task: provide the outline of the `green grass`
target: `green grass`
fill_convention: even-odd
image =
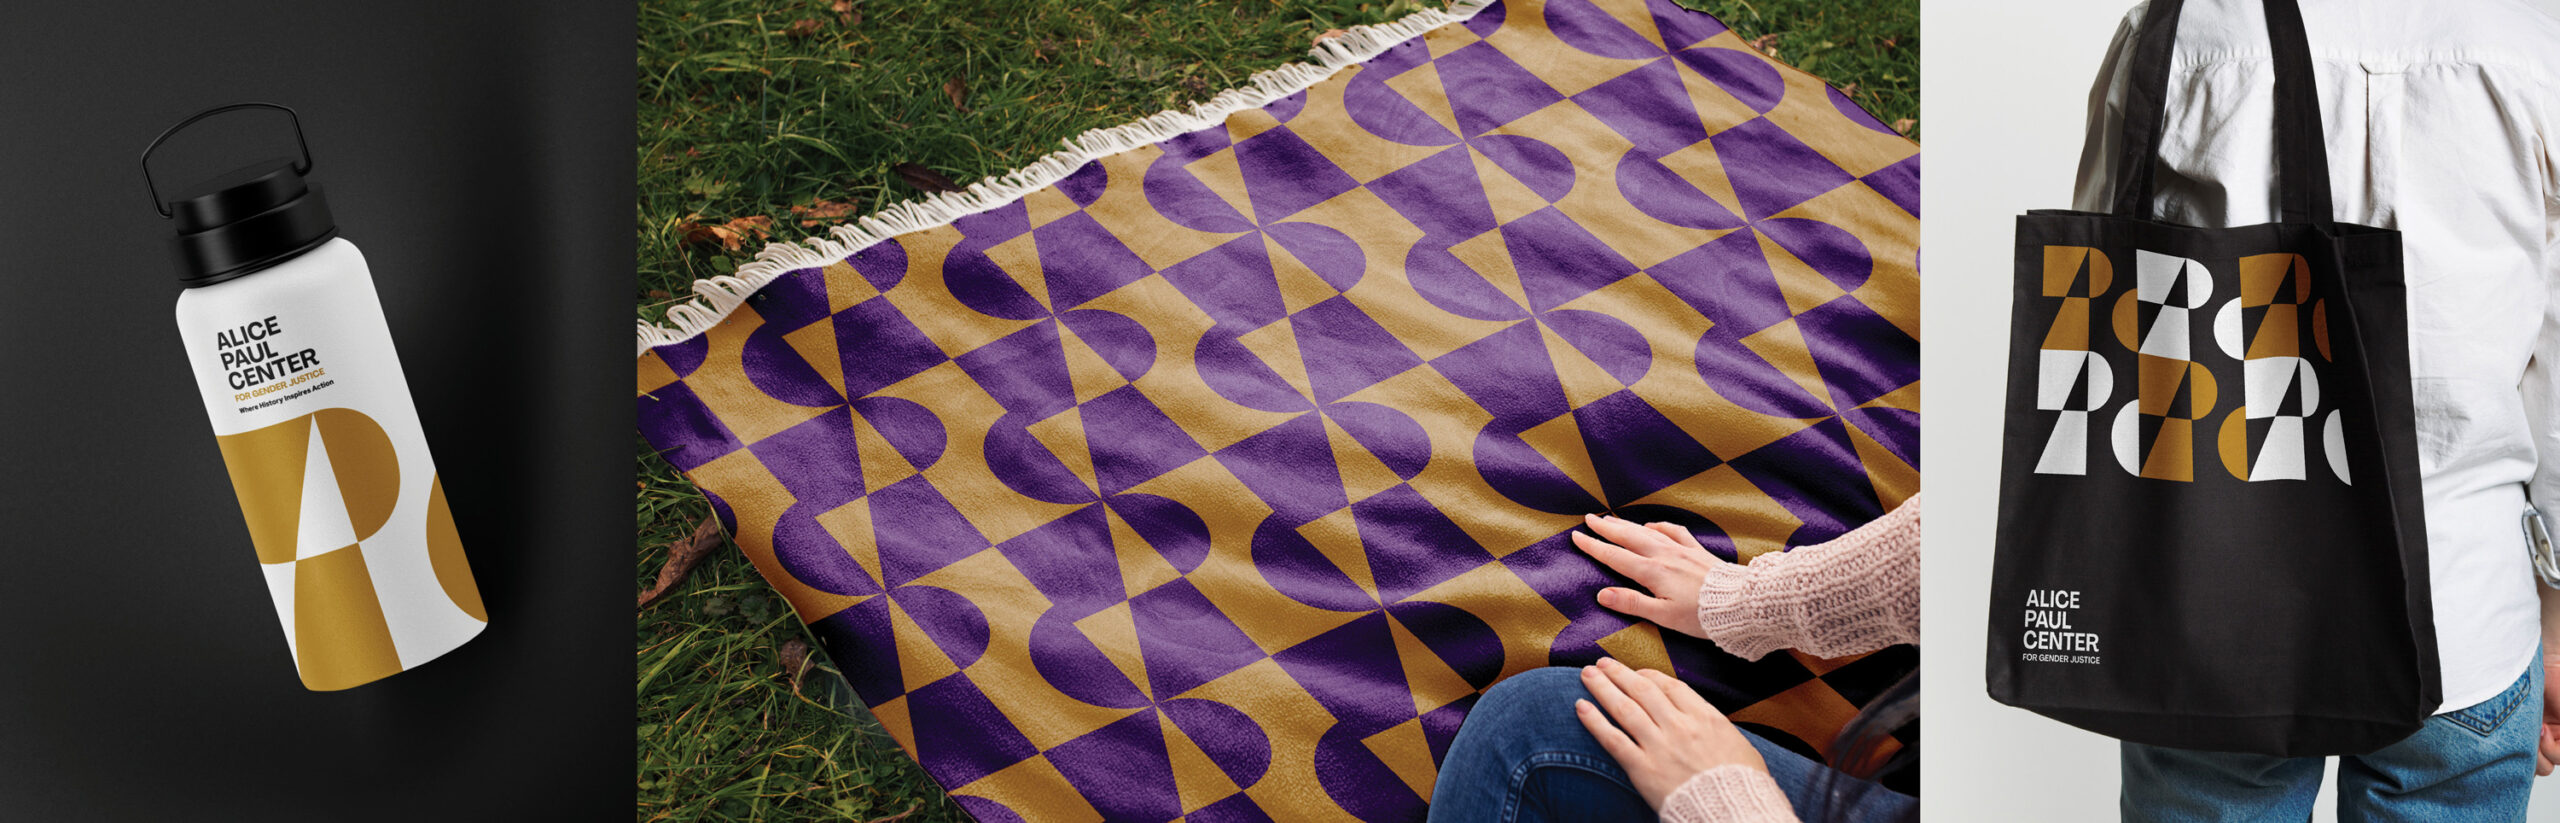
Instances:
[[[824,229],[799,227],[789,208],[819,200],[853,203],[859,215],[920,196],[890,170],[897,163],[922,164],[961,184],[1028,164],[1075,134],[1203,100],[1263,70],[1300,59],[1320,32],[1391,19],[1425,6],[1413,0],[855,0],[849,22],[826,1],[662,0],[639,6],[637,301],[642,317],[655,319],[698,278],[731,273],[760,243],[736,251],[684,243],[680,223],[770,216],[776,239],[792,240]],[[808,633],[735,548],[722,548],[677,591],[638,615],[638,817],[645,820],[967,820],[854,702],[824,660],[796,694],[781,671],[780,648]],[[1918,11],[1910,0],[1680,0],[1713,14],[1789,63],[1843,87],[1887,124],[1917,117]],[[685,536],[708,510],[700,493],[641,443],[638,461],[636,591],[651,583],[670,543]],[[946,86],[956,76],[967,86],[965,110],[953,104]]]

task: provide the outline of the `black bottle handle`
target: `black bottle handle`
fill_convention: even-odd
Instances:
[[[298,174],[308,175],[313,165],[310,151],[296,112],[291,108],[280,104],[265,102],[241,102],[218,106],[198,112],[167,128],[147,146],[141,156],[142,172],[156,209],[163,218],[173,217],[173,212],[157,193],[156,182],[152,179],[148,164],[151,155],[170,137],[194,123],[218,114],[242,109],[265,108],[284,112],[291,122],[302,157],[293,170]]]

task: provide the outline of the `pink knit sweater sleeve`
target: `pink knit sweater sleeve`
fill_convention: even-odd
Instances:
[[[1666,797],[1659,811],[1661,823],[1798,823],[1798,819],[1784,793],[1767,772],[1741,764],[1729,764],[1708,769],[1690,778]]]
[[[1779,649],[1793,648],[1826,658],[1918,641],[1920,497],[1916,494],[1885,516],[1828,542],[1760,556],[1747,564],[1720,564],[1711,568],[1701,587],[1699,612],[1704,634],[1731,654],[1754,660]],[[1694,775],[1667,796],[1659,811],[1662,823],[1794,823],[1797,819],[1784,793],[1766,771],[1730,763]]]
[[[1710,568],[1699,590],[1699,616],[1704,635],[1729,653],[1754,661],[1776,650],[1791,648],[1822,657],[1837,657],[1918,641],[1921,522],[1920,496],[1916,494],[1884,516],[1827,542],[1759,556],[1746,564],[1718,564]]]

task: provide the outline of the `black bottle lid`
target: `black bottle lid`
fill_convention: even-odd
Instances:
[[[162,200],[147,166],[151,153],[172,135],[203,118],[249,107],[281,110],[293,119],[297,142],[303,142],[298,117],[290,108],[270,103],[236,103],[202,111],[165,130],[143,153],[144,175],[160,214],[174,219],[178,235],[172,242],[182,284],[191,288],[227,281],[276,265],[319,246],[337,235],[337,227],[320,188],[304,181],[312,166],[306,141],[299,161],[279,158],[246,166],[188,187],[173,200]]]

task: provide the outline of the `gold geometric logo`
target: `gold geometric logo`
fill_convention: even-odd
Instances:
[[[332,407],[251,431],[217,437],[260,562],[289,575],[291,594],[277,591],[302,679],[313,690],[345,689],[403,670],[361,545],[379,534],[392,517],[401,495],[400,458],[387,432],[370,417],[350,409]],[[486,618],[437,481],[431,489],[423,541],[439,585],[455,605],[478,620]]]

